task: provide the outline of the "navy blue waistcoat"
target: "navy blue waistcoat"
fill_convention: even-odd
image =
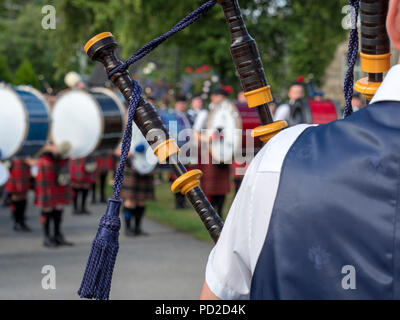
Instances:
[[[382,102],[366,107],[344,120],[339,120],[326,125],[306,129],[291,147],[284,161],[277,195],[268,231],[252,280],[250,298],[258,299],[400,299],[400,215],[399,211],[400,189],[400,102]]]

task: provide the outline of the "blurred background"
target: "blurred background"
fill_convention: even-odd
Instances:
[[[66,73],[73,70],[87,77],[89,84],[97,84],[96,65],[89,62],[82,48],[89,38],[100,32],[111,31],[122,46],[121,58],[126,58],[147,42],[165,32],[184,16],[199,6],[204,1],[118,0],[103,1],[89,0],[28,1],[20,0],[1,0],[0,76],[4,81],[19,84],[31,84],[39,89],[48,85],[56,91],[66,87],[63,80]],[[342,81],[346,66],[345,42],[347,33],[341,25],[345,15],[341,9],[348,1],[329,1],[322,4],[316,0],[240,0],[241,5],[249,31],[257,40],[268,78],[277,100],[284,99],[288,86],[300,75],[307,77],[312,76],[330,98],[341,101]],[[146,80],[174,89],[187,89],[190,83],[195,86],[200,74],[206,71],[218,75],[222,83],[239,88],[228,47],[230,42],[222,10],[211,10],[207,17],[170,39],[148,57],[134,66],[133,71],[139,76],[144,75]],[[56,30],[44,30],[40,22],[44,16],[41,10],[48,3],[56,8]],[[155,67],[147,69],[149,62],[153,62]]]

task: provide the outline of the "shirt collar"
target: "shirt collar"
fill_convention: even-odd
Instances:
[[[384,80],[371,101],[371,104],[384,101],[400,101],[400,63],[391,68],[384,79]]]

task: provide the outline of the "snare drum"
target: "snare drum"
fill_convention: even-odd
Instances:
[[[247,104],[238,104],[236,105],[228,100],[225,100],[215,106],[209,113],[206,126],[208,136],[211,138],[210,151],[212,158],[219,163],[231,163],[234,156],[242,154],[245,155],[250,152],[253,156],[261,146],[259,139],[254,139],[251,135],[251,130],[260,125],[260,123],[257,112],[254,108],[248,108]]]
[[[35,157],[45,145],[48,139],[50,123],[49,107],[44,97],[39,91],[27,86],[19,86],[14,88],[3,86],[0,89],[0,155],[1,159],[17,158],[24,157]]]
[[[132,124],[132,134],[131,147],[130,151],[131,151],[133,155],[131,158],[131,166],[141,175],[146,175],[151,173],[156,167],[158,163],[158,158],[154,154],[153,149],[152,149],[140,130],[134,122]]]
[[[0,163],[0,187],[3,187],[7,182],[9,178],[9,171],[6,166],[2,163]]]
[[[122,137],[125,108],[118,96],[114,94],[111,90],[103,88],[94,88],[89,91],[83,90],[69,90],[61,94],[54,106],[52,117],[53,119],[52,134],[52,138],[55,144],[58,145],[65,141],[71,143],[70,157],[74,159],[82,158],[92,154],[100,154],[112,151],[118,146]]]

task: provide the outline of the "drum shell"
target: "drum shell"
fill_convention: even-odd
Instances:
[[[103,135],[96,149],[96,154],[106,153],[113,150],[117,147],[120,142],[122,138],[123,126],[123,114],[120,105],[114,100],[109,96],[102,93],[92,92],[93,96],[96,100],[100,107],[103,115]]]
[[[39,91],[27,86],[20,86],[15,88],[7,87],[2,87],[1,90],[10,90],[17,98],[23,108],[25,124],[23,138],[18,147],[17,150],[10,151],[8,155],[6,154],[4,158],[10,159],[11,158],[16,158],[33,157],[37,155],[45,145],[48,140],[50,129],[50,122],[51,124],[49,107],[45,99]],[[7,132],[13,132],[11,130]]]

